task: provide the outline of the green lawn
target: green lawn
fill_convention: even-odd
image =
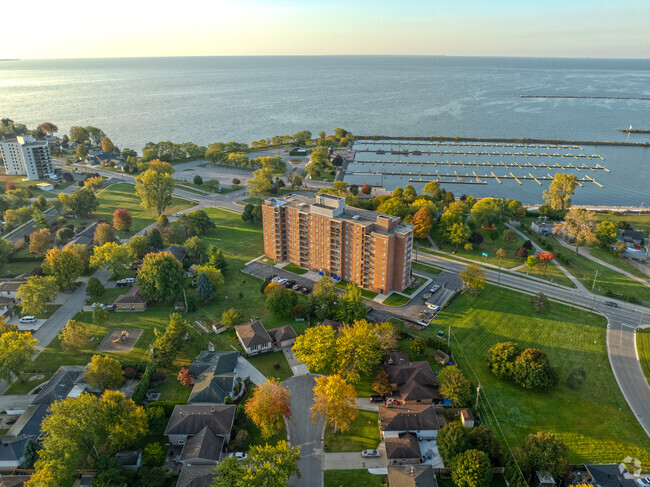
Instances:
[[[200,196],[206,196],[210,194],[210,191],[192,183],[188,183],[180,181],[176,181],[176,188],[187,191]]]
[[[277,351],[256,356],[248,359],[250,363],[254,366],[263,374],[268,378],[275,378],[280,382],[293,375],[292,371],[282,351]],[[280,367],[276,369],[275,364],[276,364]]]
[[[43,260],[43,255],[33,255],[29,254],[28,245],[24,248],[19,250],[12,255],[9,262],[0,266],[0,277],[13,277],[25,273],[30,273],[36,267],[40,266]]]
[[[6,395],[20,395],[27,394],[33,389],[40,384],[50,379],[53,374],[49,373],[47,374],[20,374],[24,382],[21,382],[17,380],[10,385],[8,389],[3,393]],[[40,379],[30,380],[28,379],[38,375],[43,375],[44,377]]]
[[[411,267],[412,265],[412,269],[416,270],[420,270],[431,274],[440,274],[444,271],[442,269],[435,267],[431,265],[420,262],[412,262]]]
[[[385,482],[387,475],[374,475],[369,473],[367,469],[355,469],[351,470],[330,470],[324,471],[324,487],[382,487],[386,485]]]
[[[650,384],[650,327],[645,329],[638,329],[635,337],[636,341],[637,352],[641,363],[641,365],[647,380]]]
[[[362,288],[360,288],[362,296],[368,299],[374,299],[378,294],[379,293],[375,292]],[[336,283],[335,287],[339,288],[340,289],[347,290],[348,282],[342,279],[340,281]]]
[[[296,274],[300,275],[304,274],[308,272],[308,270],[300,267],[293,263],[290,263],[284,267],[283,268],[283,269],[293,273]]]
[[[423,336],[434,336],[441,327],[446,332],[450,325],[453,335],[451,344],[456,360],[475,386],[479,381],[511,446],[521,445],[526,435],[540,430],[554,432],[562,438],[568,449],[570,463],[614,463],[628,455],[635,456],[643,462],[650,462],[650,442],[631,412],[619,389],[609,365],[605,343],[606,321],[602,317],[553,302],[547,314],[537,315],[531,309],[529,296],[488,285],[479,297],[465,294],[438,315],[436,322],[423,331],[410,333]],[[544,392],[527,391],[512,383],[500,381],[486,369],[485,360],[488,348],[501,341],[516,341],[520,346],[538,348],[548,355],[560,378],[560,383],[557,388]],[[583,367],[587,372],[587,380],[579,390],[572,390],[566,384],[567,376],[575,367]],[[495,431],[499,431],[486,409],[486,402],[481,400],[481,415]]]
[[[405,288],[402,292],[402,293],[410,296],[425,282],[425,278],[416,276],[413,276],[416,282],[410,287]]]
[[[158,216],[156,210],[145,210],[141,205],[141,200],[135,194],[135,186],[128,183],[117,183],[97,193],[97,198],[99,202],[99,208],[93,213],[96,218],[105,220],[112,224],[113,218],[113,213],[116,208],[125,208],[131,213],[132,219],[132,225],[130,231],[126,232],[119,232],[118,235],[123,238],[131,236],[156,221]],[[174,197],[171,204],[165,211],[166,214],[172,214],[191,207],[193,203],[180,198]]]
[[[572,288],[576,288],[573,283],[558,267],[551,263],[550,262],[545,270],[541,265],[537,265],[531,270],[526,267],[513,272],[523,273],[532,276],[550,281],[557,284]]]
[[[481,245],[477,246],[475,245],[473,250],[467,251],[461,245],[455,252],[456,255],[470,259],[497,265],[499,265],[499,260],[496,256],[496,252],[500,247],[507,251],[507,257],[502,260],[501,265],[505,268],[511,268],[521,264],[521,262],[515,255],[516,250],[523,244],[524,240],[519,236],[511,243],[506,242],[503,238],[503,233],[507,228],[505,225],[501,224],[497,226],[498,238],[493,242],[489,237],[489,232],[482,230],[478,230],[483,236],[483,241]],[[441,250],[447,252],[453,252],[455,249],[455,245],[444,241],[440,234],[440,230],[439,226],[435,226],[432,237]],[[482,256],[483,253],[488,253],[488,258]]]
[[[407,296],[393,292],[389,297],[385,299],[382,303],[388,306],[401,306],[409,302],[410,298]]]
[[[378,423],[378,413],[369,411],[359,410],[358,416],[352,423],[350,429],[342,433],[333,433],[331,428],[325,427],[324,443],[328,445],[328,452],[360,452],[365,449],[376,449],[380,442]]]
[[[650,213],[627,215],[622,215],[614,213],[596,213],[596,220],[598,221],[609,220],[616,224],[621,221],[626,221],[636,230],[644,231],[646,237],[650,234]]]
[[[650,282],[649,278],[645,274],[629,263],[627,259],[616,256],[613,251],[601,248],[590,248],[590,254],[594,257],[599,259],[605,262],[616,266],[622,270],[641,278],[647,282]],[[648,292],[650,292],[649,288]]]

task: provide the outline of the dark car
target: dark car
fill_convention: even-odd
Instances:
[[[618,304],[616,302],[610,301],[606,301],[603,303],[607,306],[615,308],[618,308]]]
[[[385,397],[384,396],[376,395],[372,395],[370,399],[371,402],[374,403],[384,402],[385,401]]]
[[[289,280],[283,285],[287,288],[291,288],[297,283],[293,280]]]

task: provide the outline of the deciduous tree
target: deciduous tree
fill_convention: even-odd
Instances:
[[[108,311],[98,304],[93,306],[92,315],[92,320],[94,325],[99,326],[103,325],[109,318]]]
[[[287,316],[296,304],[298,295],[295,291],[286,288],[282,286],[274,286],[266,293],[265,306],[275,317]]]
[[[338,298],[338,305],[336,308],[336,318],[338,321],[348,323],[365,318],[368,312],[368,309],[364,303],[364,299],[361,293],[361,289],[356,285],[352,283],[348,283],[346,290],[346,293]]]
[[[562,173],[562,172],[555,175],[549,187],[549,189],[543,192],[543,196],[546,202],[555,210],[564,211],[570,206],[571,198],[577,185],[577,178],[574,174]]]
[[[455,457],[452,463],[452,478],[456,487],[487,487],[492,480],[491,465],[488,455],[484,452],[472,449],[464,452]]]
[[[607,221],[602,221],[597,224],[595,232],[596,237],[603,248],[608,248],[617,240],[618,236],[618,228],[613,222],[605,220]]]
[[[23,314],[28,314],[35,315],[42,312],[46,304],[55,298],[58,291],[58,285],[54,277],[50,276],[32,276],[27,278],[27,282],[19,287],[16,297],[22,302],[20,304]]]
[[[376,333],[381,351],[387,352],[398,349],[399,332],[396,326],[389,322],[383,322],[375,325],[375,333]]]
[[[89,140],[89,136],[88,132],[85,128],[78,126],[72,126],[70,129],[70,140],[75,142],[82,143]]]
[[[93,192],[96,192],[102,185],[105,179],[101,176],[93,176],[95,177],[90,177],[85,180],[84,183],[84,188],[89,190]]]
[[[231,328],[237,325],[243,323],[244,319],[243,315],[235,308],[230,308],[222,313],[221,318],[221,322],[225,327]]]
[[[131,262],[131,256],[128,247],[124,245],[119,245],[114,242],[109,242],[94,248],[92,256],[90,260],[91,265],[102,268],[106,268],[117,275],[122,271],[127,264]]]
[[[0,335],[0,378],[10,382],[13,378],[17,378],[21,383],[23,382],[21,374],[29,364],[39,341],[28,332],[9,331]]]
[[[511,214],[507,204],[504,200],[495,198],[488,197],[477,201],[472,207],[471,212],[472,218],[480,227],[487,228],[493,227],[506,220]]]
[[[64,350],[68,353],[78,353],[89,341],[91,334],[86,324],[75,320],[69,320],[58,335],[59,339]]]
[[[189,238],[185,241],[184,246],[188,252],[189,256],[197,262],[203,262],[206,256],[208,249],[207,245],[204,240],[197,236],[194,236]]]
[[[221,286],[225,283],[225,279],[221,271],[215,267],[208,264],[204,264],[197,267],[195,274],[197,277],[200,273],[204,273],[208,277],[214,288],[217,292]]]
[[[102,246],[107,243],[111,242],[115,242],[115,230],[110,224],[106,223],[100,223],[96,228],[94,234],[93,240],[96,245]]]
[[[120,363],[116,360],[105,356],[95,355],[91,358],[91,362],[86,366],[86,370],[84,375],[84,379],[91,388],[103,391],[107,389],[117,389],[122,386],[123,380],[123,371]]]
[[[470,236],[470,230],[467,224],[461,223],[454,223],[449,229],[447,233],[447,238],[451,243],[455,244],[455,250],[457,250],[459,245],[465,244],[468,240]]]
[[[245,405],[245,411],[248,416],[261,431],[263,438],[269,438],[280,431],[285,419],[291,418],[290,397],[290,391],[274,379],[272,378],[265,382],[256,386],[251,397],[247,401]]]
[[[440,393],[457,407],[465,407],[471,400],[472,396],[471,383],[463,374],[460,369],[454,366],[447,366],[439,373],[438,378]]]
[[[516,359],[514,365],[514,378],[517,383],[526,389],[539,390],[545,390],[558,385],[558,377],[556,372],[551,365],[545,353],[533,348],[528,348],[521,353]]]
[[[137,235],[130,238],[129,242],[127,247],[132,258],[136,260],[140,260],[149,252],[150,248],[149,243],[149,239],[145,236],[139,236]]]
[[[84,271],[84,263],[74,251],[66,247],[60,249],[54,246],[46,255],[42,265],[43,270],[45,274],[53,276],[60,287],[60,289],[64,289],[70,286]]]
[[[516,359],[522,351],[518,345],[512,342],[502,342],[496,344],[489,349],[487,357],[487,361],[488,367],[498,378],[506,380],[513,380],[514,376],[514,364]]]
[[[485,270],[481,266],[474,264],[469,264],[464,270],[459,272],[459,276],[462,282],[464,287],[476,293],[477,292],[485,287]]]
[[[45,254],[51,247],[51,235],[49,229],[42,229],[32,233],[29,238],[29,250],[31,254]]]
[[[430,233],[433,227],[433,221],[429,212],[427,208],[422,207],[412,216],[411,222],[414,226],[414,234],[416,238],[422,239],[427,237]]]
[[[132,222],[132,217],[128,210],[124,208],[117,208],[113,214],[113,227],[118,231],[127,231],[130,229]]]
[[[0,265],[7,263],[14,252],[14,247],[12,243],[8,240],[4,239],[0,239]]]
[[[178,225],[184,228],[187,234],[193,236],[198,236],[206,234],[211,229],[216,227],[205,210],[194,210],[194,211],[186,213],[180,216],[177,221]]]
[[[522,469],[526,472],[541,471],[547,471],[557,477],[563,475],[568,466],[567,457],[567,450],[562,440],[552,433],[542,432],[541,431],[535,434],[529,434],[519,452],[518,458],[521,458]]]
[[[314,388],[314,404],[311,408],[312,418],[314,422],[319,416],[336,432],[338,431],[343,432],[349,429],[352,422],[358,415],[358,410],[356,406],[357,393],[353,385],[347,383],[344,378],[338,375],[315,377],[316,385]]]
[[[91,213],[98,207],[99,203],[95,195],[89,190],[84,188],[74,191],[72,195],[64,193],[60,193],[57,198],[61,201],[63,205],[77,217],[84,217]]]
[[[334,303],[337,298],[334,280],[327,276],[322,276],[314,285],[312,294],[309,297],[309,303],[316,319],[320,321],[333,317],[335,310]]]
[[[172,176],[167,173],[161,173],[153,169],[149,169],[136,177],[136,195],[142,199],[141,205],[146,209],[155,209],[160,216],[171,203],[174,187],[174,182]]]
[[[351,326],[346,324],[340,327],[336,342],[336,348],[334,360],[338,370],[342,377],[349,381],[354,383],[358,382],[361,376],[370,374],[374,366],[378,364],[381,358],[381,351],[379,341],[371,323],[365,320],[356,320]]]
[[[190,370],[184,367],[180,369],[177,379],[183,386],[188,387],[192,384],[192,380],[193,378],[189,371]]]
[[[548,298],[545,294],[540,292],[535,295],[531,296],[531,304],[534,310],[538,313],[543,313],[548,312],[550,306]]]
[[[469,432],[460,421],[454,421],[447,424],[440,429],[437,439],[437,445],[441,456],[446,459],[448,464],[459,454],[467,450],[471,447]]]
[[[273,175],[271,170],[267,168],[263,168],[253,172],[253,177],[247,183],[247,190],[250,195],[260,198],[270,193],[272,186],[271,180]]]
[[[150,300],[155,301],[174,302],[180,295],[183,288],[184,272],[180,263],[170,252],[158,252],[145,255],[141,269],[136,278],[136,284],[139,286],[142,296]]]
[[[55,134],[54,133],[58,132],[58,127],[54,124],[50,122],[44,122],[39,125],[38,128],[44,133],[51,136]]]
[[[104,137],[101,144],[102,150],[109,153],[114,151],[115,150],[115,146],[114,145],[109,137]]]
[[[90,140],[95,147],[99,147],[102,141],[107,135],[100,129],[92,126],[87,126],[86,130],[90,139]]]
[[[598,241],[594,232],[595,224],[595,216],[594,212],[582,209],[571,208],[567,214],[564,221],[553,228],[553,233],[557,235],[565,235],[574,240],[576,255],[578,252],[578,247],[582,245],[592,246]]]
[[[293,346],[293,350],[297,358],[305,363],[311,371],[326,370],[332,366],[336,344],[335,332],[331,326],[323,325],[307,328],[304,333],[298,336]]]
[[[388,374],[382,369],[377,372],[373,381],[372,386],[373,390],[378,394],[382,396],[390,395],[393,389],[391,388]]]

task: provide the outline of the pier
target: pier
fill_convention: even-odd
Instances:
[[[598,170],[602,170],[609,173],[611,171],[599,164],[595,166],[591,166],[584,164],[577,166],[571,163],[561,165],[557,163],[549,165],[542,161],[534,163],[528,162],[524,163],[512,162],[505,163],[502,161],[492,163],[490,162],[464,161],[460,160],[456,161],[441,160],[421,161],[378,161],[352,161],[353,164],[358,164],[362,165],[367,164],[378,165],[382,165],[382,170],[385,165],[394,165],[418,166],[423,167],[426,165],[433,165],[434,167],[443,166],[447,166],[450,168],[453,166],[471,167],[482,168],[480,167],[501,168],[532,169],[536,170],[541,169],[551,170],[560,169],[564,171],[569,170],[574,170],[578,171],[587,170],[594,172]]]
[[[544,152],[540,153],[532,152],[519,152],[483,151],[464,151],[460,149],[456,151],[452,150],[436,150],[438,151],[429,150],[415,151],[411,152],[407,150],[392,150],[388,151],[379,149],[355,149],[355,153],[374,153],[380,155],[390,153],[390,155],[401,155],[405,156],[414,155],[460,155],[466,156],[468,155],[493,157],[492,156],[504,157],[504,156],[529,158],[530,157],[546,157],[551,158],[556,157],[563,158],[568,158],[572,157],[576,159],[579,158],[593,159],[597,158],[603,160],[605,160],[597,154],[587,155],[583,153],[577,154],[570,153],[562,154],[557,153],[551,154]],[[538,149],[538,146],[533,147]]]
[[[539,98],[562,99],[601,99],[624,100],[637,100],[650,101],[650,97],[631,97],[609,96],[594,96],[572,95],[520,95],[520,98]]]

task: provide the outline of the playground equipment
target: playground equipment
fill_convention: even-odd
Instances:
[[[122,341],[127,341],[125,340],[129,337],[129,333],[127,331],[123,330],[120,335],[120,336],[111,342],[116,343]]]

